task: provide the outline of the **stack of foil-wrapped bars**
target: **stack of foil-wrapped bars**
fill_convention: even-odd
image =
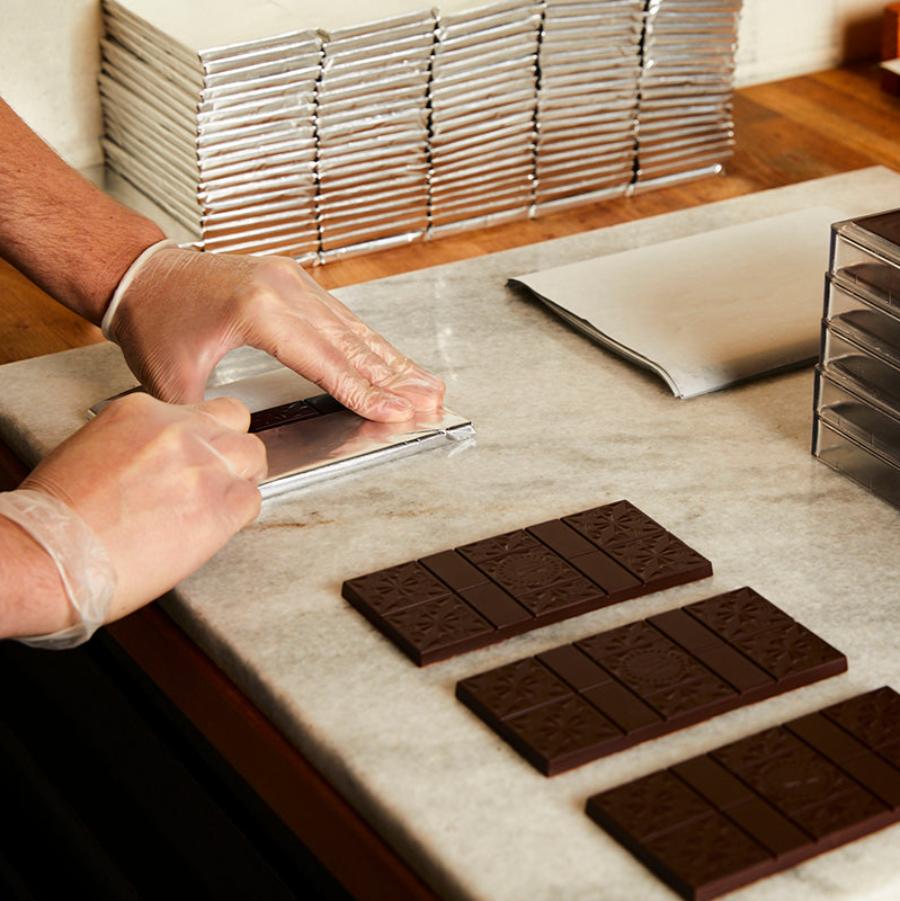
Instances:
[[[285,254],[304,262],[318,262],[630,193],[634,190],[720,171],[732,148],[731,87],[740,0],[503,0],[479,7],[468,0],[446,0],[435,10],[416,0],[385,0],[377,6],[378,21],[345,0],[316,7],[304,0],[194,0],[103,0],[105,32],[100,80],[107,165],[171,215],[203,250]]]
[[[279,29],[279,16],[241,22],[237,28],[221,21],[214,31],[223,43],[209,46],[193,36],[211,30],[203,24],[191,25],[187,3],[179,13],[175,3],[158,3],[160,28],[148,16],[153,3],[104,2],[103,62],[99,80],[105,125],[103,144],[109,166],[145,193],[190,232],[206,250],[285,254],[304,262],[317,259],[321,247],[315,213],[316,181],[315,91],[321,68],[321,38],[314,32]],[[230,30],[243,36],[228,41]]]
[[[624,195],[632,184],[635,162],[642,36],[644,23],[644,0],[609,0],[605,2],[547,3],[540,52],[540,73],[537,106],[536,214],[575,203]]]
[[[512,0],[470,10],[472,0],[446,0],[439,11],[429,92],[430,120],[430,224],[433,237],[453,231],[529,216],[534,198],[535,110],[536,67],[543,5],[535,0]]]
[[[316,92],[317,180],[316,214],[320,229],[322,261],[354,251],[374,250],[423,237],[428,226],[428,134],[427,96],[435,27],[433,11],[410,8],[402,2],[374,4],[380,12],[397,13],[386,19],[361,25],[348,4],[323,5],[318,21],[324,49],[322,70]]]
[[[643,40],[640,98],[637,117],[638,151],[636,186],[640,189],[652,188],[722,171],[724,161],[731,155],[734,144],[732,97],[734,68],[741,0],[648,0]]]
[[[840,222],[833,226],[830,270],[827,274],[820,360],[816,375],[813,452],[819,459],[900,508],[900,210]]]

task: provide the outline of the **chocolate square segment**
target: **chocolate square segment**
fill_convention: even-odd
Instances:
[[[457,598],[449,595],[437,600],[407,608],[385,616],[386,627],[392,631],[398,642],[409,654],[418,656],[424,662],[446,656],[447,649],[468,643],[472,646],[478,646],[478,639],[492,631],[492,626],[469,606]]]
[[[595,796],[588,802],[592,817],[603,822],[618,833],[631,835],[640,841],[682,827],[691,822],[708,817],[714,812],[713,806],[687,784],[669,771],[663,770]]]
[[[418,563],[413,562],[384,570],[344,583],[344,595],[359,608],[365,608],[376,615],[384,615],[423,603],[431,602],[451,594],[447,587],[436,579]]]
[[[577,648],[573,645],[565,645],[538,655],[536,659],[565,681],[577,691],[582,691],[611,681],[611,676]]]
[[[420,666],[533,629],[676,584],[711,575],[711,565],[626,501],[622,501],[565,518],[547,521],[468,544],[343,583],[343,596]],[[476,619],[470,622],[456,616],[462,630],[456,643],[447,631],[440,645],[416,646],[416,636],[407,628],[401,641],[397,625],[386,620],[397,612],[450,596],[472,611]],[[677,546],[678,565],[649,565],[642,555],[657,558],[659,547]],[[627,555],[637,561],[631,569],[606,546],[627,539]],[[328,404],[317,397],[307,402],[316,415],[325,414]],[[484,622],[489,627],[474,633],[471,622]],[[652,576],[642,577],[639,573],[652,570]]]
[[[816,637],[756,593],[748,590],[730,593],[576,641],[518,662],[551,673],[618,730],[573,753],[548,758],[546,749],[554,745],[545,732],[560,719],[543,720],[540,749],[530,743],[534,730],[512,730],[506,721],[508,706],[517,702],[503,698],[508,678],[499,679],[509,666],[464,680],[457,684],[457,697],[508,741],[523,756],[548,775],[690,725],[846,669],[846,659],[834,650],[827,667],[821,664],[819,654],[806,654],[779,676],[771,675],[745,655],[726,635],[746,643],[756,639],[778,660],[798,647],[798,634],[805,634],[804,646],[818,647]],[[878,797],[893,803],[895,787],[878,766],[872,766]],[[790,827],[780,822],[776,831],[782,837],[767,844],[781,854],[793,848]],[[775,822],[767,811],[754,805],[742,809],[747,823],[769,823],[775,830]],[[778,746],[764,746],[759,758],[768,761],[786,752],[790,733],[778,733]],[[707,626],[692,615],[693,609],[716,611]],[[705,767],[707,781],[718,773],[720,782],[727,781],[712,760]],[[487,682],[498,687],[489,699],[474,689]],[[760,604],[767,605],[766,631],[758,632]],[[737,792],[736,801],[748,801],[748,795]],[[770,625],[775,621],[784,623],[780,631]],[[565,747],[564,736],[559,736],[559,747]],[[752,593],[753,605],[745,603]]]
[[[423,558],[419,562],[453,590],[459,591],[474,587],[488,581],[487,577],[469,563],[457,551],[446,551]]]
[[[599,547],[604,547],[613,542],[649,541],[666,534],[666,530],[628,501],[624,500],[565,517],[562,521],[574,528]]]
[[[255,412],[251,414],[248,432],[256,433],[280,426],[317,417],[322,414],[307,401],[301,400]]]
[[[747,738],[589,798],[585,812],[683,898],[712,899],[900,820],[900,768],[880,757],[832,720],[832,712],[854,724],[864,719],[871,734],[881,738],[900,729],[900,696],[887,687]]]
[[[495,584],[491,583],[485,583],[463,590],[459,593],[465,601],[498,629],[528,621],[532,618],[528,611],[519,604],[508,594]]]
[[[504,731],[526,749],[527,758],[547,776],[595,758],[598,748],[621,746],[623,738],[622,731],[581,697],[575,694],[567,698],[509,718],[504,723]]]
[[[563,522],[575,529],[603,550],[606,555],[637,578],[649,590],[658,590],[711,575],[712,569],[710,562],[694,551],[652,519],[626,500],[564,518]]]
[[[484,715],[494,717],[499,722],[509,717],[573,695],[572,689],[536,660],[525,659],[467,680],[461,690],[466,696],[466,703],[471,707],[484,711]]]
[[[527,531],[544,543],[553,551],[567,560],[571,560],[576,557],[596,552],[596,546],[560,520],[553,520],[529,527]]]
[[[336,412],[339,412],[346,409],[342,404],[333,397],[327,394],[323,394],[308,398],[306,402],[316,410],[321,415],[325,415]]]

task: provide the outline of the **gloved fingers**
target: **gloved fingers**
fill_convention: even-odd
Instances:
[[[430,411],[439,409],[443,406],[445,390],[443,383],[418,368],[395,372],[390,379],[382,384],[383,387],[409,400],[416,411]]]
[[[445,387],[442,380],[403,354],[381,335],[370,328],[343,303],[323,288],[305,271],[301,269],[303,282],[307,287],[307,294],[311,294],[338,320],[376,355],[381,358],[395,374],[391,384],[379,383],[409,397],[416,409],[432,409],[442,405]]]
[[[225,396],[195,404],[194,409],[211,417],[219,424],[237,432],[247,432],[250,422],[250,411],[241,401],[236,398]]]
[[[340,301],[314,282],[317,297],[329,310],[375,354],[382,359],[393,372],[392,380],[381,385],[409,397],[416,409],[431,409],[442,406],[445,388],[442,380],[403,354],[381,335],[371,329]]]
[[[391,373],[387,366],[326,312],[318,321],[312,322],[290,315],[276,317],[270,316],[255,324],[255,329],[248,338],[251,344],[275,356],[280,362],[315,382],[344,405],[367,418],[382,421],[398,421],[410,418],[414,409],[407,399],[375,384],[373,380],[389,380]]]
[[[359,374],[373,385],[408,401],[411,410],[431,410],[441,406],[443,401],[443,384],[394,351],[395,364],[389,363],[380,352],[384,347],[390,349],[390,345],[358,321],[352,322],[343,319],[329,311],[315,325],[317,334],[339,351],[341,358],[355,368]],[[402,358],[403,367],[398,366]]]
[[[442,406],[445,390],[443,381],[398,351],[386,339],[357,320],[354,332],[358,338],[371,352],[384,361],[391,371],[391,375],[384,381],[378,382],[381,386],[408,398],[416,410],[429,410]]]
[[[257,436],[226,429],[207,437],[205,441],[223,461],[231,474],[236,477],[256,485],[266,476],[268,469],[266,449],[264,444]]]

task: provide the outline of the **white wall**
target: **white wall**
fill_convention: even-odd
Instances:
[[[100,113],[95,77],[99,66],[99,47],[100,19],[99,0],[0,0],[0,95],[71,164],[83,169],[102,160],[97,140],[100,129]]]
[[[71,163],[82,169],[102,161],[97,139],[101,127],[95,79],[98,64],[99,0],[0,0],[0,94]],[[855,57],[878,44],[871,23],[877,24],[885,0],[745,0],[738,57],[738,81],[742,84],[765,81],[834,66],[849,54]],[[377,17],[378,0],[351,0],[360,9],[360,20]],[[472,0],[473,7],[485,0]]]
[[[878,51],[882,10],[888,0],[745,0],[739,39],[737,84],[749,84],[777,79],[833,67],[848,59],[865,58]]]

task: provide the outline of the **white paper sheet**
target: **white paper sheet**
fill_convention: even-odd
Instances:
[[[692,398],[759,375],[802,364],[817,359],[824,277],[828,264],[830,224],[848,217],[846,212],[824,205],[517,277],[510,282],[524,286],[560,316],[594,340],[658,374],[678,398]]]

